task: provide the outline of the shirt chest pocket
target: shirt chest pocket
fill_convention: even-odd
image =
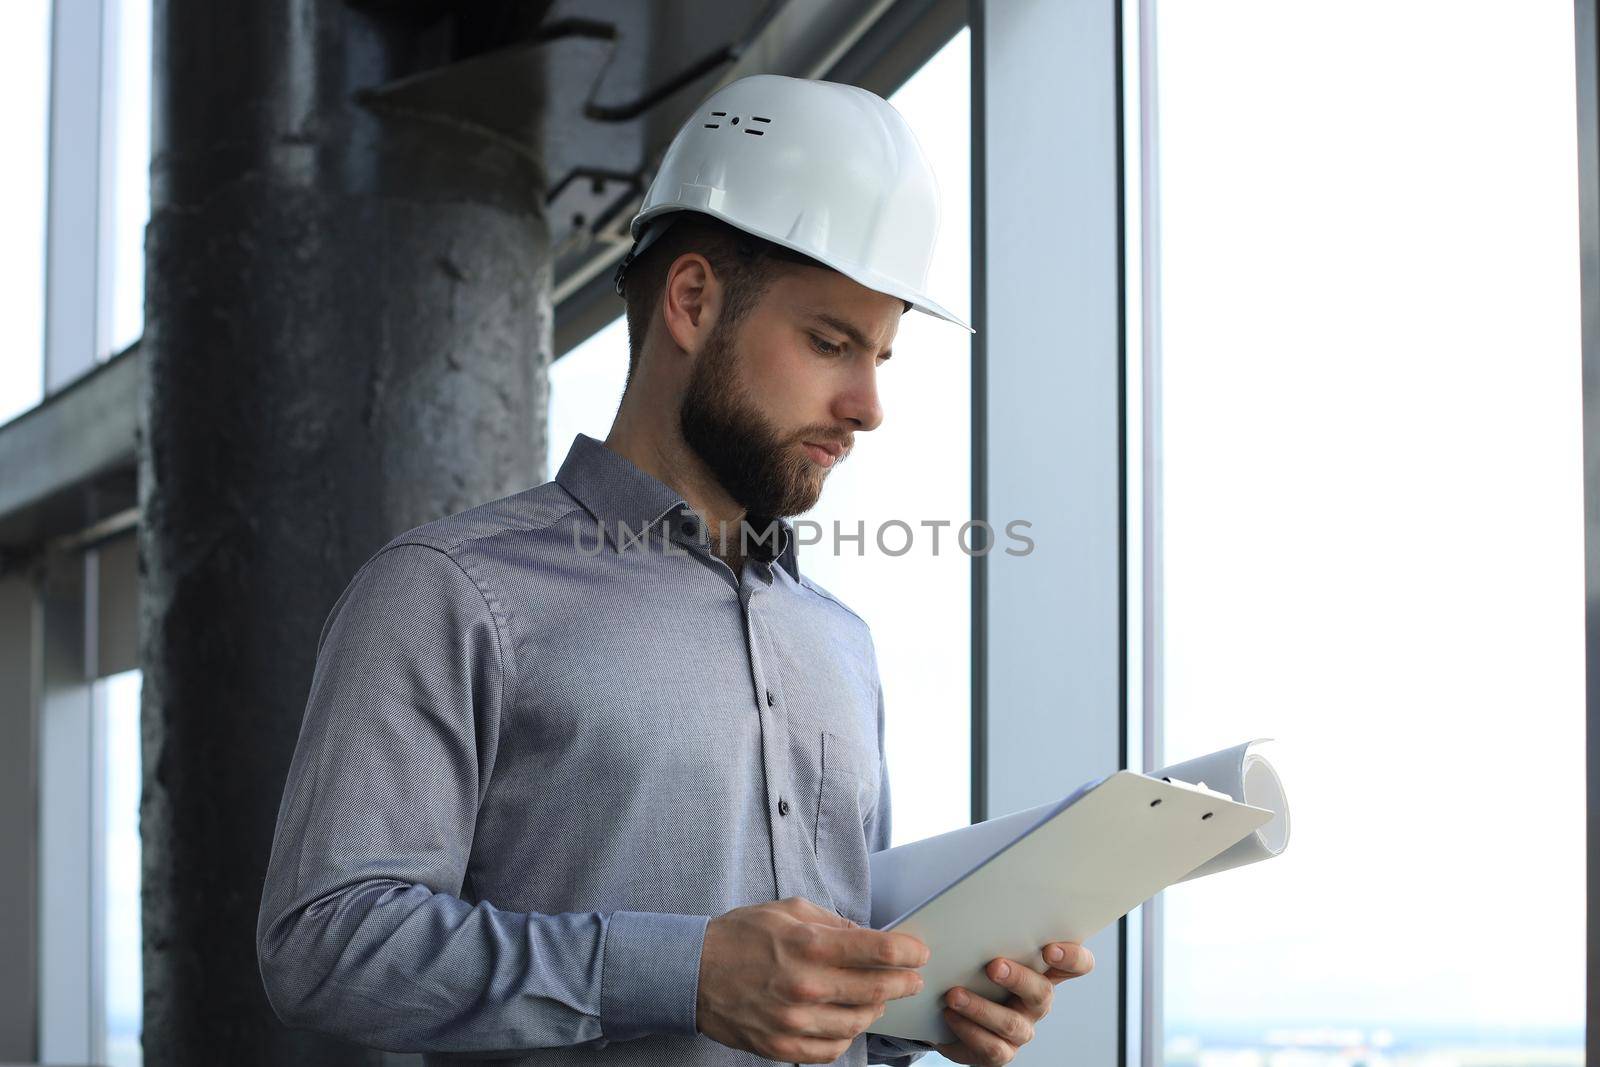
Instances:
[[[821,876],[838,912],[864,926],[870,921],[870,874],[865,828],[866,819],[876,807],[879,786],[877,753],[846,734],[822,730],[817,739],[820,768],[820,784],[813,843]]]

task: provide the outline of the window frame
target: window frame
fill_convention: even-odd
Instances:
[[[1575,54],[1577,107],[1582,343],[1586,632],[1585,636],[1586,696],[1587,885],[1586,890],[1587,951],[1586,1058],[1588,1063],[1600,1063],[1600,934],[1594,921],[1600,896],[1600,779],[1595,772],[1600,760],[1600,21],[1595,0],[1575,0]]]

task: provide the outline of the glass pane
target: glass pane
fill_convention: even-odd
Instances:
[[[871,626],[884,690],[893,809],[893,844],[902,844],[970,823],[970,629],[971,559],[955,545],[956,532],[971,514],[970,335],[959,327],[913,310],[901,318],[892,358],[877,375],[884,420],[874,432],[858,434],[852,455],[830,474],[818,505],[803,518],[819,524],[808,536],[821,538],[798,553],[802,569],[859,613]],[[911,126],[941,182],[941,225],[928,291],[954,313],[970,321],[970,33],[964,28],[889,99]]]
[[[109,346],[102,358],[121,351],[140,338],[143,328],[144,272],[144,234],[149,212],[151,41],[151,0],[108,0],[107,16],[116,34],[108,64],[114,88],[107,98],[107,142],[112,166],[106,180],[112,184],[102,200],[110,202],[110,233],[104,244],[111,259]]]
[[[548,477],[552,478],[560,468],[577,433],[581,432],[602,442],[607,436],[621,400],[627,373],[628,347],[626,320],[620,316],[552,364],[549,374],[548,438],[550,451]]]
[[[11,164],[0,173],[0,230],[8,236],[0,250],[0,343],[5,354],[0,360],[0,425],[38,403],[43,397],[44,276],[51,3],[46,0],[20,0],[8,6],[8,32],[0,37],[0,93],[7,102],[0,121]]]
[[[139,825],[141,775],[140,715],[142,672],[134,670],[106,677],[95,684],[103,688],[96,703],[105,713],[104,856],[104,944],[100,946],[105,976],[104,1045],[110,1067],[137,1067],[142,1061],[140,1038],[142,1019],[142,969],[140,900],[141,852]]]
[[[1580,336],[1572,4],[1548,0],[1514,6],[1362,1],[1335,5],[1221,0],[1159,7],[1167,761],[1176,761],[1259,736],[1273,737],[1293,811],[1293,837],[1283,857],[1175,887],[1166,894],[1165,1051],[1167,1064],[1578,1064],[1583,1061],[1585,884]]]

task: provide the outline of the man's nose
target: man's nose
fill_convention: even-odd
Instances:
[[[876,384],[876,368],[869,366],[852,378],[847,389],[837,399],[835,405],[835,416],[852,421],[859,431],[872,431],[883,421],[883,413]]]

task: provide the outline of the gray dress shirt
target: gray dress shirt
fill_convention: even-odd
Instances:
[[[256,932],[259,963],[269,1002],[282,1021],[384,1050],[425,1052],[425,1063],[744,1065],[772,1062],[716,1043],[695,1030],[699,961],[709,917],[751,904],[797,895],[869,925],[869,855],[891,841],[883,695],[868,625],[798,569],[791,525],[774,521],[738,575],[713,554],[705,526],[676,491],[582,433],[553,481],[418,527],[393,539],[362,566],[333,606],[322,630],[306,710],[280,808]],[[837,1062],[911,1064],[927,1046],[863,1033]]]

